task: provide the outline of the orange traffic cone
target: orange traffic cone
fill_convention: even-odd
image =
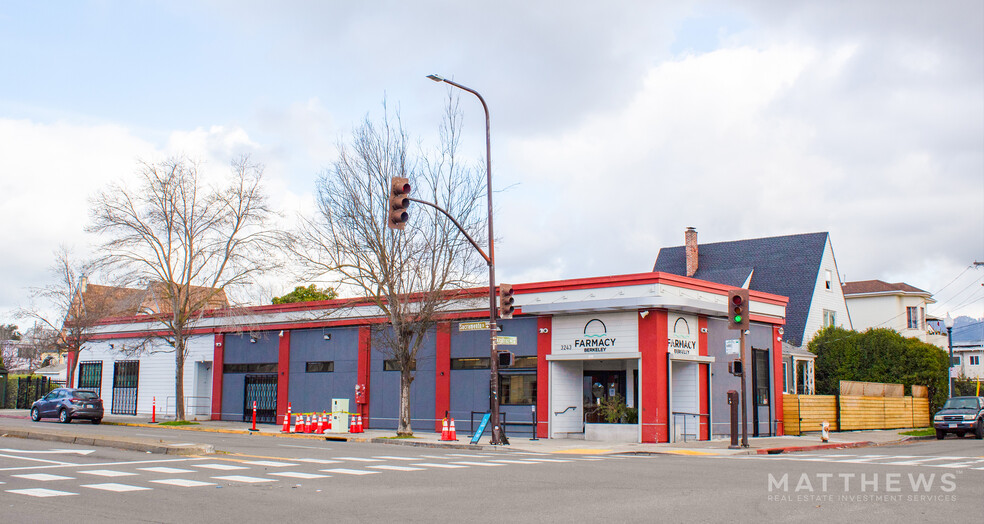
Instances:
[[[354,415],[350,417],[349,422],[350,420],[349,429],[349,433],[357,433],[356,420]]]
[[[305,419],[305,433],[312,433],[313,431],[312,419],[311,415],[307,415]]]
[[[447,417],[442,420],[442,428],[440,440],[442,441],[446,441],[450,440],[450,428]]]
[[[449,437],[448,441],[449,440],[453,441],[457,441],[455,425],[454,419],[452,418],[451,418],[450,422]]]
[[[329,414],[327,417],[327,425],[326,432],[332,429],[332,422],[333,414]]]
[[[357,420],[358,432],[360,433],[364,433],[364,429],[362,415],[360,414],[358,415],[357,416]]]
[[[291,406],[289,402],[288,404],[287,411],[284,416],[284,421],[282,431],[286,433],[291,431],[290,430]]]
[[[317,425],[315,431],[315,433],[320,434],[322,434],[324,429],[324,423],[323,416],[317,415],[314,416],[317,418]]]
[[[291,433],[295,433],[300,432],[303,426],[302,425],[302,417],[299,413],[295,418],[294,424],[291,429]]]

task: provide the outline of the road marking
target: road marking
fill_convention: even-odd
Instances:
[[[486,458],[493,455],[479,454],[465,454],[451,453],[453,454],[448,454],[447,457],[455,457],[476,458]]]
[[[449,457],[446,455],[436,456],[438,455],[421,455],[418,457],[422,458],[435,459],[443,460],[447,460]]]
[[[291,459],[297,462],[311,463],[318,464],[334,464],[341,463],[341,461],[337,460],[324,459],[308,458],[302,458],[300,459]]]
[[[60,461],[43,459],[31,457],[25,457],[21,456],[13,455],[0,454],[0,457],[10,458],[22,460],[26,460],[46,463],[50,464],[63,465],[76,465],[68,462]],[[4,470],[17,469],[21,469],[19,468],[3,468]]]
[[[95,450],[81,450],[63,449],[41,450],[24,450],[14,449],[0,448],[0,452],[32,454],[71,454],[88,455],[95,452]]]
[[[336,459],[341,460],[353,461],[366,462],[382,462],[383,460],[373,458],[351,457],[335,457]]]
[[[293,478],[306,479],[327,478],[330,476],[326,475],[300,472],[273,472],[269,475],[277,476]]]
[[[940,456],[935,457],[925,457],[923,458],[905,461],[880,463],[882,464],[901,465],[927,465],[920,463],[933,461],[938,460],[961,460],[969,458],[967,457],[958,457]]]
[[[295,448],[306,449],[329,450],[333,448],[331,448],[311,446],[289,445],[283,444],[278,444],[278,446],[283,447]]]
[[[412,466],[419,466],[437,468],[454,469],[461,468],[465,468],[469,467],[464,465],[448,464],[424,463],[416,463]]]
[[[374,471],[359,470],[340,468],[334,469],[325,469],[320,471],[331,473],[335,473],[353,475],[360,475],[377,474],[380,472]]]
[[[411,457],[389,456],[375,456],[372,458],[383,459],[393,460],[406,461],[411,461],[418,460],[418,457]]]
[[[249,469],[248,467],[228,464],[212,463],[206,464],[194,464],[193,466],[195,467],[211,469],[227,471]]]
[[[149,467],[147,468],[138,468],[139,470],[160,473],[174,474],[179,473],[189,473],[194,471],[192,470],[178,468],[164,467]]]
[[[31,470],[72,467],[118,466],[121,465],[147,464],[175,462],[184,462],[210,460],[209,458],[197,457],[192,458],[160,459],[133,461],[125,461],[85,464],[71,463],[58,463],[54,465],[36,466],[24,466],[0,468],[0,471]],[[21,457],[12,457],[15,458],[23,458]],[[39,459],[30,459],[33,460],[41,460]]]
[[[926,464],[924,465],[932,467],[951,468],[965,468],[975,464],[978,464],[984,462],[984,460],[979,459],[967,462],[963,462],[944,464]]]
[[[151,488],[114,483],[105,483],[101,484],[96,484],[82,485],[79,487],[84,487],[108,491],[119,492],[141,491],[146,490],[151,490]]]
[[[28,489],[24,489],[6,490],[7,492],[12,493],[26,495],[36,497],[52,497],[61,496],[78,495],[78,493],[74,493],[40,488],[30,488]]]
[[[58,475],[55,475],[40,473],[36,474],[32,474],[10,475],[13,477],[21,478],[29,480],[40,481],[44,482],[48,481],[59,480],[69,480],[74,479],[74,477],[70,477]]]
[[[244,464],[248,464],[252,465],[272,467],[280,467],[297,466],[297,464],[284,462],[270,461],[243,461]]]
[[[80,473],[109,477],[134,476],[136,473],[125,472],[112,470],[91,470],[87,471],[77,471]]]
[[[541,458],[537,458],[536,461],[540,462],[561,463],[567,463],[573,461],[571,460],[559,459]]]
[[[275,482],[277,479],[271,479],[238,475],[231,475],[227,476],[222,476],[210,477],[217,480],[222,480],[234,482],[252,483],[271,482]]]
[[[484,462],[477,462],[460,461],[456,462],[451,462],[451,464],[457,464],[473,466],[505,466],[505,464],[501,464]]]
[[[523,460],[501,459],[494,459],[489,461],[491,462],[511,464],[538,464],[538,461],[530,460]]]
[[[385,470],[394,471],[419,471],[423,469],[421,468],[392,465],[370,465],[369,468]]]
[[[551,453],[576,454],[584,454],[591,455],[599,453],[604,453],[611,452],[611,449],[570,449],[566,450],[558,450]]]
[[[198,487],[215,485],[214,483],[185,479],[180,479],[177,478],[173,479],[167,479],[151,480],[150,482],[181,487]]]

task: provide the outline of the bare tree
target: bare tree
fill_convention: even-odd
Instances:
[[[92,263],[74,258],[68,248],[61,246],[55,253],[55,262],[50,271],[55,277],[53,282],[46,286],[29,290],[33,298],[41,301],[46,307],[35,304],[18,311],[18,316],[32,319],[59,333],[56,343],[56,350],[69,356],[69,365],[66,371],[67,384],[73,384],[79,351],[94,335],[94,328],[104,318],[123,314],[126,307],[125,289],[105,286],[94,286],[100,289],[87,292],[87,276],[92,272]]]
[[[147,286],[151,302],[155,305],[153,319],[162,325],[164,345],[174,349],[175,361],[176,418],[184,421],[184,368],[190,334],[206,310],[227,305],[226,290],[250,284],[259,273],[272,267],[276,258],[272,252],[278,235],[268,225],[273,214],[267,206],[261,183],[263,167],[243,157],[232,162],[231,175],[225,187],[212,187],[203,182],[197,163],[184,158],[173,158],[157,163],[139,163],[140,187],[135,190],[116,183],[100,193],[92,201],[92,223],[86,230],[104,235],[108,239],[101,248],[100,262],[130,281],[138,281]]]
[[[453,291],[475,285],[482,260],[452,222],[429,207],[413,206],[409,223],[403,231],[388,229],[391,177],[397,176],[410,178],[414,197],[438,203],[460,222],[474,238],[480,238],[484,224],[481,206],[485,183],[477,169],[464,166],[458,159],[459,115],[454,98],[449,98],[446,118],[441,130],[441,146],[436,152],[412,154],[409,137],[398,115],[391,117],[384,106],[383,116],[377,123],[367,117],[348,142],[340,144],[338,160],[320,175],[317,184],[317,214],[304,219],[290,247],[308,273],[307,278],[326,278],[341,285],[340,292],[370,299],[388,318],[390,325],[373,331],[374,346],[396,361],[401,368],[398,435],[411,435],[410,387],[414,379],[413,364],[426,333],[433,328]]]

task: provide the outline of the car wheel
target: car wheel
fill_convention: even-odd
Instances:
[[[962,438],[965,436],[965,432],[961,431],[960,431],[956,433],[956,434],[958,438]]]
[[[40,420],[41,419],[39,410],[37,407],[33,407],[30,414],[32,420],[36,422]]]
[[[62,423],[70,423],[71,421],[71,417],[65,409],[63,409],[59,411],[59,421]]]
[[[978,419],[975,429],[975,437],[979,440],[984,439],[984,419]]]
[[[946,431],[938,429],[936,431],[936,439],[941,440],[945,439],[946,433]]]
[[[92,424],[100,424],[102,420],[101,418],[96,418],[91,420]]]

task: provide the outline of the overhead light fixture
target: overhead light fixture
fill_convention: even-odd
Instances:
[[[250,336],[250,342],[255,344],[257,342],[257,338],[253,336]]]
[[[330,340],[331,340],[331,335],[330,333],[326,333],[323,335],[323,339],[327,341]]]
[[[707,333],[708,331],[709,330],[705,327],[701,328],[700,327],[700,332],[703,333]]]
[[[645,318],[649,315],[649,311],[647,310],[645,310],[640,312],[640,316],[641,318]]]

